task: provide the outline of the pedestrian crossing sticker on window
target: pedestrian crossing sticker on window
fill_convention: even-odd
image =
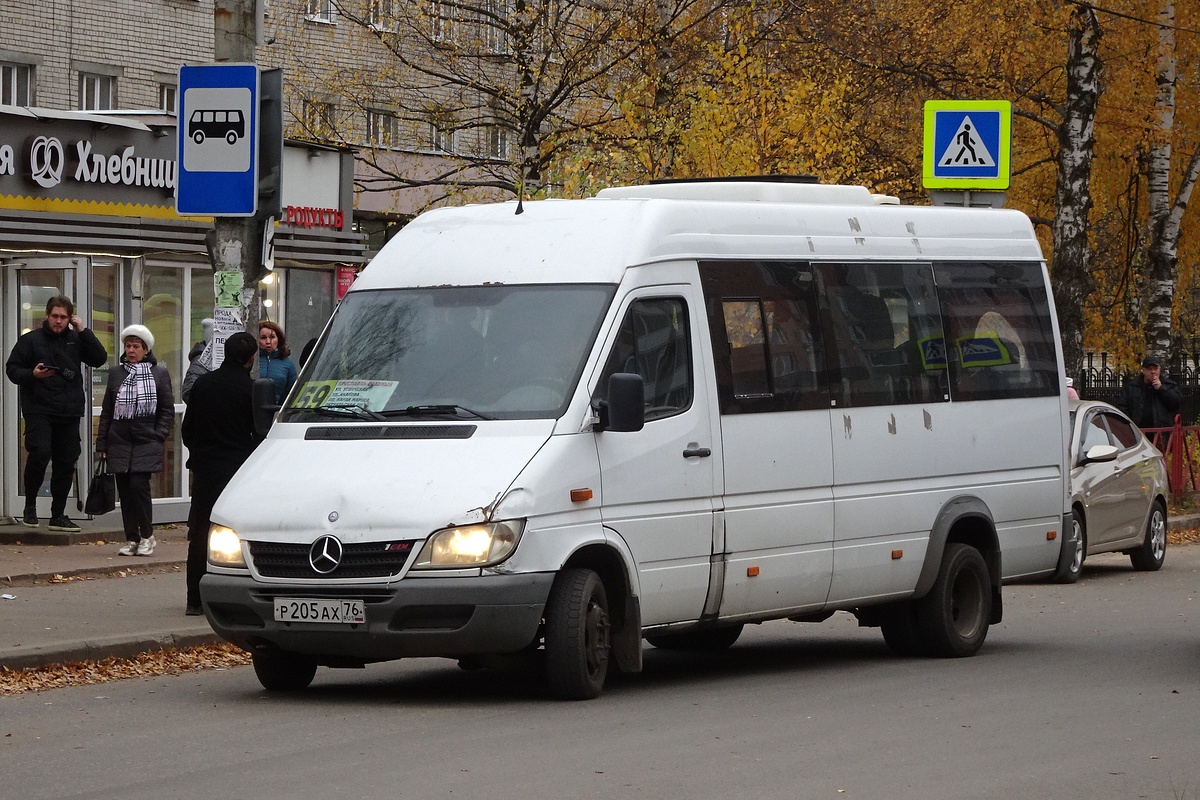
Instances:
[[[974,189],[1007,189],[1010,181],[1011,102],[1003,101],[927,101],[925,105],[924,185],[929,188]]]

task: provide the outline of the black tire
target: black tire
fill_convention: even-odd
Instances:
[[[592,699],[599,695],[604,685],[610,658],[611,635],[607,597],[604,585],[597,574],[590,569],[564,569],[556,578],[546,605],[544,638],[546,675],[551,693],[561,699],[577,700]]]
[[[959,543],[951,543],[946,546],[938,576],[929,594],[916,602],[915,615],[919,633],[929,655],[939,657],[964,657],[974,655],[982,646],[990,624],[992,597],[992,589],[987,566],[981,553],[973,547]]]
[[[201,144],[205,141],[205,136],[203,132],[198,130],[193,133],[192,136],[193,139],[196,144]]]
[[[1072,529],[1067,540],[1062,546],[1069,548],[1073,547],[1074,551],[1070,560],[1054,574],[1054,581],[1058,583],[1069,584],[1077,582],[1081,575],[1083,563],[1086,557],[1086,533],[1084,523],[1078,511],[1072,509]]]
[[[928,651],[917,624],[915,604],[910,601],[902,601],[890,605],[884,609],[880,618],[880,626],[885,642],[895,655],[903,657],[916,657],[926,655]]]
[[[1134,550],[1128,551],[1134,569],[1140,571],[1156,571],[1162,568],[1165,559],[1166,541],[1166,511],[1161,502],[1157,500],[1152,507],[1147,524],[1143,543]]]
[[[231,131],[226,133],[225,139],[229,145],[235,145],[239,137],[235,132]]]
[[[656,648],[671,650],[695,652],[721,652],[732,646],[738,639],[744,628],[742,624],[679,633],[654,635],[646,637],[647,641]]]
[[[293,653],[278,651],[257,651],[252,654],[253,664],[256,675],[264,689],[268,691],[297,691],[307,688],[311,683],[318,668],[315,659]]]

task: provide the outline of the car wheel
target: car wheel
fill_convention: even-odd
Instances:
[[[255,651],[252,656],[253,664],[256,675],[264,689],[268,691],[297,691],[308,687],[314,678],[317,668],[316,661],[309,657],[282,651]]]
[[[1086,532],[1082,517],[1077,510],[1072,510],[1072,528],[1069,539],[1062,546],[1073,549],[1070,560],[1061,567],[1054,577],[1055,582],[1068,584],[1077,582],[1081,575],[1082,565],[1086,557]]]
[[[1156,571],[1161,568],[1165,560],[1166,538],[1166,513],[1161,502],[1157,500],[1153,505],[1147,524],[1143,544],[1128,553],[1134,570],[1143,571]]]
[[[991,612],[991,584],[987,566],[981,553],[973,547],[959,543],[951,543],[946,546],[939,573],[929,594],[916,602],[916,617],[917,629],[929,655],[940,657],[963,657],[973,655],[980,649],[987,634]]]
[[[555,580],[546,605],[544,639],[546,672],[551,694],[562,699],[582,700],[597,697],[603,688],[609,663],[611,636],[607,597],[604,585],[596,573],[586,569],[565,569]]]
[[[737,641],[743,629],[743,624],[681,633],[656,635],[646,637],[647,641],[656,648],[671,650],[698,652],[718,652],[728,649]]]
[[[926,656],[927,649],[917,624],[915,605],[912,601],[902,601],[890,605],[884,609],[879,624],[886,644],[895,655],[906,657]]]

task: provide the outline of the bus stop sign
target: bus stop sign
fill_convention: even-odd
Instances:
[[[182,216],[253,216],[257,210],[258,182],[258,138],[259,70],[254,64],[215,64],[195,66],[180,66],[179,93],[176,211]]]

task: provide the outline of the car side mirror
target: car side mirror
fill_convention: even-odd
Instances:
[[[260,437],[265,437],[273,424],[275,413],[281,408],[275,401],[275,383],[269,378],[258,378],[253,381],[252,392],[253,414],[255,431]]]
[[[1112,445],[1104,445],[1098,444],[1090,448],[1085,455],[1085,463],[1100,462],[1110,462],[1116,459],[1118,452],[1118,448]]]
[[[608,378],[607,399],[599,401],[598,406],[600,421],[596,429],[618,432],[638,432],[644,427],[644,382],[642,376],[632,373],[615,373]]]

